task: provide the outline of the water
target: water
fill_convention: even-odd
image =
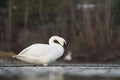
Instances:
[[[2,67],[1,65],[0,70],[0,80],[120,80],[120,65],[116,64],[66,64],[62,63],[64,64],[61,64],[57,65],[59,64],[50,65],[47,67],[40,66],[36,66],[34,67],[30,65],[28,66],[23,66],[23,65],[18,67],[18,66],[16,67],[12,65]]]

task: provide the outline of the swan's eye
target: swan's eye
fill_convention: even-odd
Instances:
[[[54,40],[55,43],[60,44],[57,40]]]

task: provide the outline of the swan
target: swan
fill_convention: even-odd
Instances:
[[[66,45],[66,42],[64,38],[57,36],[52,36],[49,40],[49,44],[39,44],[41,43],[34,44],[22,50],[18,55],[15,55],[12,57],[27,63],[38,64],[42,64],[43,66],[47,66],[48,64],[49,63],[54,62],[54,61],[62,56],[64,52],[64,48],[63,47],[65,43]],[[56,41],[59,43],[54,42]]]

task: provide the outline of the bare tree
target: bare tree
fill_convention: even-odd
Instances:
[[[10,48],[12,44],[11,45],[12,35],[12,8],[13,4],[12,6],[12,0],[9,0],[8,15],[8,25],[6,25],[6,38],[7,46],[6,44],[7,50],[10,50]]]
[[[25,43],[27,40],[28,32],[26,31],[25,30],[29,29],[28,28],[28,22],[29,10],[29,0],[25,0],[25,7],[24,20],[24,26],[25,35],[24,33],[25,37],[24,35],[23,40]]]

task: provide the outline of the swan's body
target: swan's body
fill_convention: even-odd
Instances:
[[[13,56],[13,57],[17,59],[28,63],[39,64],[44,64],[42,65],[47,66],[47,64],[52,62],[59,58],[63,55],[64,51],[63,45],[65,45],[63,44],[67,42],[62,38],[57,36],[54,36],[49,39],[49,44],[34,44],[28,47],[23,50],[17,55]],[[59,43],[59,44],[54,42],[56,39]]]

